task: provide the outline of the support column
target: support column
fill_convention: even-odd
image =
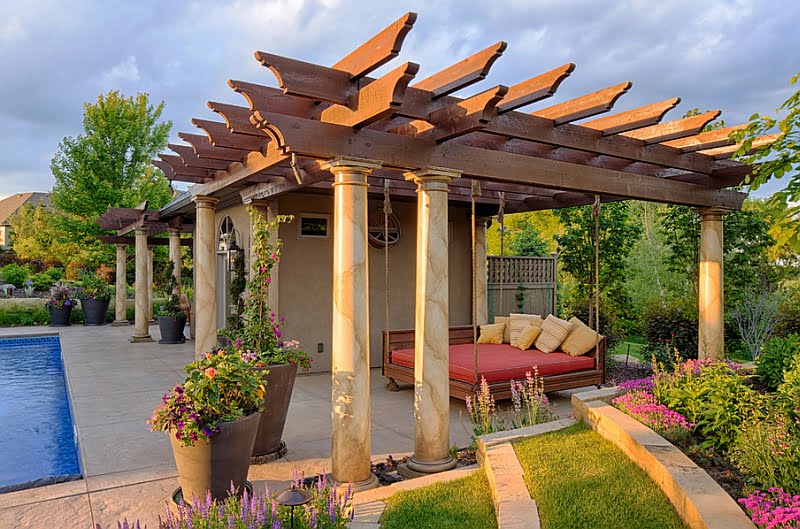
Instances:
[[[136,274],[135,281],[135,328],[134,333],[130,340],[132,343],[147,342],[152,342],[153,340],[149,334],[148,325],[148,267],[147,263],[149,255],[147,235],[147,230],[143,228],[137,228],[135,231],[135,252],[136,266],[135,270]]]
[[[219,199],[208,196],[196,196],[192,198],[196,204],[196,224],[194,242],[194,263],[196,275],[195,286],[196,327],[195,334],[195,352],[198,357],[212,350],[217,344],[216,307],[216,236],[215,205]]]
[[[723,276],[723,217],[726,211],[718,208],[704,208],[697,211],[701,215],[700,230],[699,299],[698,358],[722,358],[724,350],[724,299]]]
[[[173,264],[173,274],[177,281],[179,294],[181,290],[181,272],[182,274],[181,265],[181,248],[180,229],[172,228],[168,230],[169,244],[169,259]]]
[[[368,175],[381,166],[381,162],[359,159],[337,158],[323,166],[334,174],[333,257],[332,382],[332,476],[337,483],[348,484],[356,491],[375,487],[379,484],[376,477],[371,471],[370,425],[370,375],[369,350],[370,336],[368,295],[369,291],[368,278],[367,199]]]
[[[153,307],[154,303],[154,276],[153,271],[154,251],[152,246],[148,246],[147,259],[147,277],[148,275],[147,284],[147,310],[148,324],[150,325],[155,324]]]
[[[487,267],[487,241],[486,236],[489,219],[478,217],[476,220],[476,242],[475,246],[476,260],[475,264],[477,277],[475,292],[476,298],[476,324],[481,325],[489,323],[488,306]]]
[[[416,292],[415,340],[415,393],[414,398],[415,432],[414,453],[407,463],[411,470],[422,473],[434,473],[454,468],[457,461],[450,455],[449,372],[448,360],[449,356],[448,242],[448,184],[454,178],[460,177],[460,172],[442,168],[428,167],[406,175],[406,180],[413,180],[417,185],[418,200],[417,217]]]
[[[125,326],[129,325],[127,318],[126,306],[127,296],[126,268],[127,252],[127,244],[116,244],[116,284],[115,307],[115,320],[111,326]]]

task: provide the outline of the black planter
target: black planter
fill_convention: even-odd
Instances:
[[[49,326],[54,327],[64,327],[70,325],[70,317],[73,306],[74,305],[71,303],[62,307],[47,306],[50,318]]]
[[[185,339],[184,334],[184,330],[186,322],[186,316],[184,315],[174,317],[170,316],[158,316],[158,322],[161,338],[158,343],[163,344],[179,344],[184,343]]]
[[[102,325],[106,325],[107,313],[110,302],[110,299],[101,299],[87,298],[85,299],[81,299],[81,307],[84,318],[84,325],[93,326]]]

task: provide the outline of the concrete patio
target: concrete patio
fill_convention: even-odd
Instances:
[[[66,519],[75,528],[114,527],[119,519],[139,520],[151,528],[157,527],[158,515],[163,512],[166,498],[178,485],[169,440],[164,433],[150,431],[146,421],[166,391],[183,378],[182,367],[193,359],[194,344],[163,346],[156,343],[129,344],[132,327],[80,327],[59,329],[37,328],[0,328],[0,337],[59,332],[75,418],[85,480],[0,495],[0,527],[33,528],[61,526]],[[250,478],[261,491],[266,484],[274,491],[287,486],[295,467],[307,474],[330,470],[331,434],[331,376],[326,373],[299,376],[296,382],[284,435],[288,448],[286,457],[276,462],[251,467]],[[371,446],[374,461],[389,455],[409,455],[414,449],[413,390],[407,387],[396,393],[386,391],[379,368],[371,371]],[[467,430],[471,426],[463,402],[451,398],[450,407],[451,442],[463,448],[471,442]],[[565,417],[571,410],[568,397],[551,394],[557,413]]]

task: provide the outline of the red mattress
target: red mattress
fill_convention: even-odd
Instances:
[[[593,357],[587,356],[574,357],[562,352],[544,353],[534,349],[523,351],[508,344],[479,344],[478,349],[478,360],[479,380],[481,375],[490,383],[524,379],[526,371],[530,371],[534,365],[538,367],[539,376],[556,375],[594,369],[595,361]],[[473,383],[474,371],[473,344],[450,345],[449,358],[449,378],[469,383]],[[391,357],[392,363],[410,368],[414,367],[414,349],[393,350]]]

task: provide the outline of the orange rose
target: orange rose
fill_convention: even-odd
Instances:
[[[212,367],[210,367],[205,370],[205,375],[210,378],[215,378],[213,377],[217,374],[217,370]]]

